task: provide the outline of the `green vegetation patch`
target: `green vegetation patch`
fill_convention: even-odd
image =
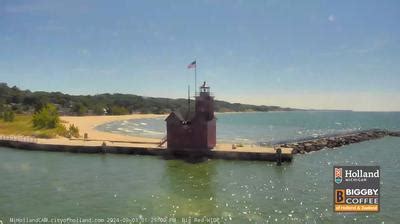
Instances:
[[[33,124],[32,123],[32,115],[16,115],[14,121],[12,122],[7,122],[3,120],[0,120],[0,134],[5,135],[15,135],[32,136],[45,138],[49,138],[57,136],[57,132],[58,132],[57,128],[49,129],[40,129],[34,128]]]
[[[0,135],[13,135],[30,136],[40,138],[54,138],[58,136],[71,137],[76,137],[76,138],[80,137],[79,130],[76,126],[70,125],[68,129],[65,126],[61,120],[55,128],[42,129],[34,127],[32,120],[33,120],[33,115],[16,115],[13,122],[7,122],[3,120],[0,120]]]
[[[57,127],[60,123],[60,121],[57,109],[54,105],[50,104],[46,104],[46,105],[42,107],[39,111],[34,114],[32,120],[33,126],[38,129],[52,129]]]
[[[15,113],[11,110],[7,109],[9,110],[6,110],[2,112],[0,112],[0,119],[1,119],[6,122],[13,122],[15,118]]]

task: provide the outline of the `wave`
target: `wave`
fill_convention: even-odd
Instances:
[[[144,133],[155,134],[159,135],[163,135],[165,133],[163,132],[154,131],[148,130],[143,130]]]
[[[120,128],[122,127],[116,129],[118,130],[118,131],[131,133],[135,131],[130,130],[132,129],[124,128]]]

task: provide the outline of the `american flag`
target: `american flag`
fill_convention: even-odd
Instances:
[[[187,66],[188,69],[195,68],[196,68],[196,61],[194,61]]]

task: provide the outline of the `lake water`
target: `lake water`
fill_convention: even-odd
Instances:
[[[388,112],[386,113],[372,112],[302,112],[298,112],[238,113],[216,114],[217,120],[217,138],[219,142],[233,142],[250,143],[263,142],[272,143],[282,141],[300,139],[310,137],[317,137],[323,135],[327,135],[376,128],[380,128],[392,130],[400,130],[400,112]],[[157,118],[155,119],[148,119],[132,120],[111,122],[98,126],[97,129],[103,131],[127,135],[138,135],[146,137],[161,138],[165,136],[166,130],[164,118]]]
[[[324,150],[304,155],[295,155],[293,162],[279,167],[270,162],[212,160],[193,164],[178,160],[165,160],[159,157],[118,155],[98,155],[25,151],[6,148],[0,148],[0,218],[6,224],[10,217],[85,218],[112,218],[156,219],[161,217],[174,218],[180,223],[183,218],[205,216],[221,222],[239,223],[398,223],[400,216],[398,210],[400,186],[400,138],[387,137],[382,139],[350,145],[334,150]],[[267,120],[254,118],[257,114],[236,114],[219,116],[218,125],[220,132],[229,126],[234,127],[243,126],[247,118],[250,129],[257,128],[263,131],[267,123],[280,130],[292,130],[293,135],[281,136],[274,133],[272,128],[265,136],[260,133],[261,141],[270,141],[273,135],[274,139],[299,137],[299,129],[311,134],[329,127],[327,132],[369,128],[374,127],[396,129],[399,124],[399,113],[379,113],[346,115],[340,114],[336,118],[331,114],[314,113],[312,119],[301,113],[302,119],[294,117],[296,113],[269,113],[275,118]],[[381,165],[381,211],[377,213],[334,213],[332,206],[332,165]],[[245,135],[246,131],[230,135],[219,132],[218,136],[234,136],[252,141],[260,141]],[[302,122],[304,118],[315,123]],[[149,126],[151,122],[140,122],[147,124],[141,126]],[[317,122],[323,122],[319,128]],[[264,127],[256,127],[256,123]],[[279,116],[283,122],[278,121]]]

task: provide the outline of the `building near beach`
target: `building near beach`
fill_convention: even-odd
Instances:
[[[184,119],[182,115],[177,112],[173,112],[166,118],[167,132],[167,147],[172,150],[187,149],[208,150],[214,148],[216,144],[216,119],[214,115],[214,98],[210,91],[210,87],[206,86],[205,82],[200,88],[200,93],[195,98],[195,112],[193,118]]]

